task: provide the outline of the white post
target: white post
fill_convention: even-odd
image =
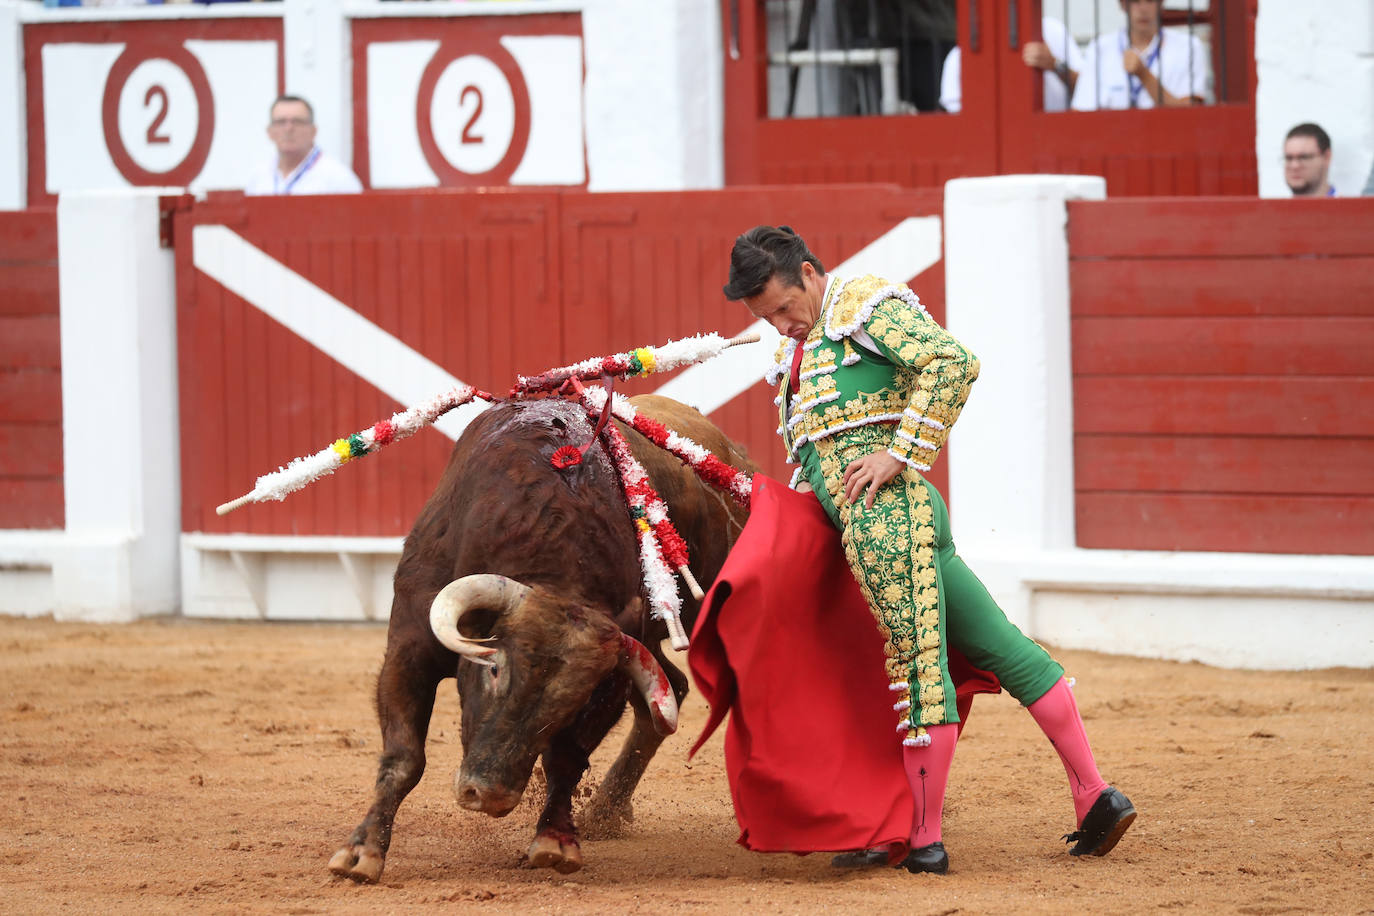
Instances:
[[[333,157],[351,167],[352,155],[351,55],[349,48],[349,31],[342,0],[284,0],[283,16],[286,93],[301,96],[309,102],[314,110],[318,145]]]
[[[636,0],[599,0],[585,4],[582,14],[586,67],[586,133],[589,191],[635,191],[719,188],[723,183],[723,102],[719,4],[705,0],[674,4],[643,3]]]
[[[1012,563],[998,572],[1001,563],[1041,550],[1074,546],[1073,444],[1066,202],[1070,199],[1105,199],[1105,181],[1097,176],[1007,176],[950,181],[945,192],[945,259],[948,329],[981,359],[982,371],[956,429],[948,455],[954,533],[961,553],[989,557],[975,567],[1014,622],[1026,625],[1030,597]]]
[[[24,62],[19,3],[14,0],[0,0],[0,137],[9,137],[0,141],[0,210],[23,209],[27,204],[26,147],[28,131],[25,123],[24,80]]]
[[[115,191],[67,193],[59,197],[58,220],[66,538],[53,566],[58,617],[113,622],[176,611],[179,603],[178,551],[180,508],[174,260],[172,250],[159,247],[159,194],[177,193],[169,189],[132,189]]]

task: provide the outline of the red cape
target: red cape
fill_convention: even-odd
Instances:
[[[902,742],[883,664],[882,638],[846,562],[839,536],[814,495],[798,493],[762,475],[755,475],[750,519],[704,602],[692,636],[688,665],[712,712],[692,754],[700,748],[730,712],[724,752],[742,846],[757,851],[798,853],[858,849],[907,842],[914,811],[902,761]],[[950,651],[950,668],[959,696],[1000,690],[995,676],[972,668],[957,652]]]

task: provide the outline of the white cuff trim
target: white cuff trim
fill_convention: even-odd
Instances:
[[[931,465],[916,461],[908,456],[904,456],[890,448],[886,451],[890,455],[912,468],[921,472],[926,472],[931,469]]]
[[[933,442],[915,437],[901,429],[896,432],[897,437],[911,444],[917,448],[929,451],[938,451],[939,446]]]

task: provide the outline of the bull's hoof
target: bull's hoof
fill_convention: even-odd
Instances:
[[[541,834],[534,839],[527,852],[529,866],[536,868],[552,868],[559,873],[567,874],[577,871],[582,867],[583,862],[580,846],[575,838],[569,837],[560,838],[549,834]]]
[[[335,853],[328,864],[329,870],[336,875],[361,883],[376,883],[380,878],[384,865],[384,858],[379,854],[361,845],[350,845],[342,848]]]

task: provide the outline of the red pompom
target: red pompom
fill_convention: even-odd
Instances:
[[[373,428],[373,433],[374,441],[377,445],[384,446],[390,444],[394,439],[394,429],[392,423],[388,420],[384,420],[376,423]]]
[[[582,453],[576,446],[566,445],[557,449],[551,456],[551,463],[554,468],[561,470],[576,466],[582,462]]]

